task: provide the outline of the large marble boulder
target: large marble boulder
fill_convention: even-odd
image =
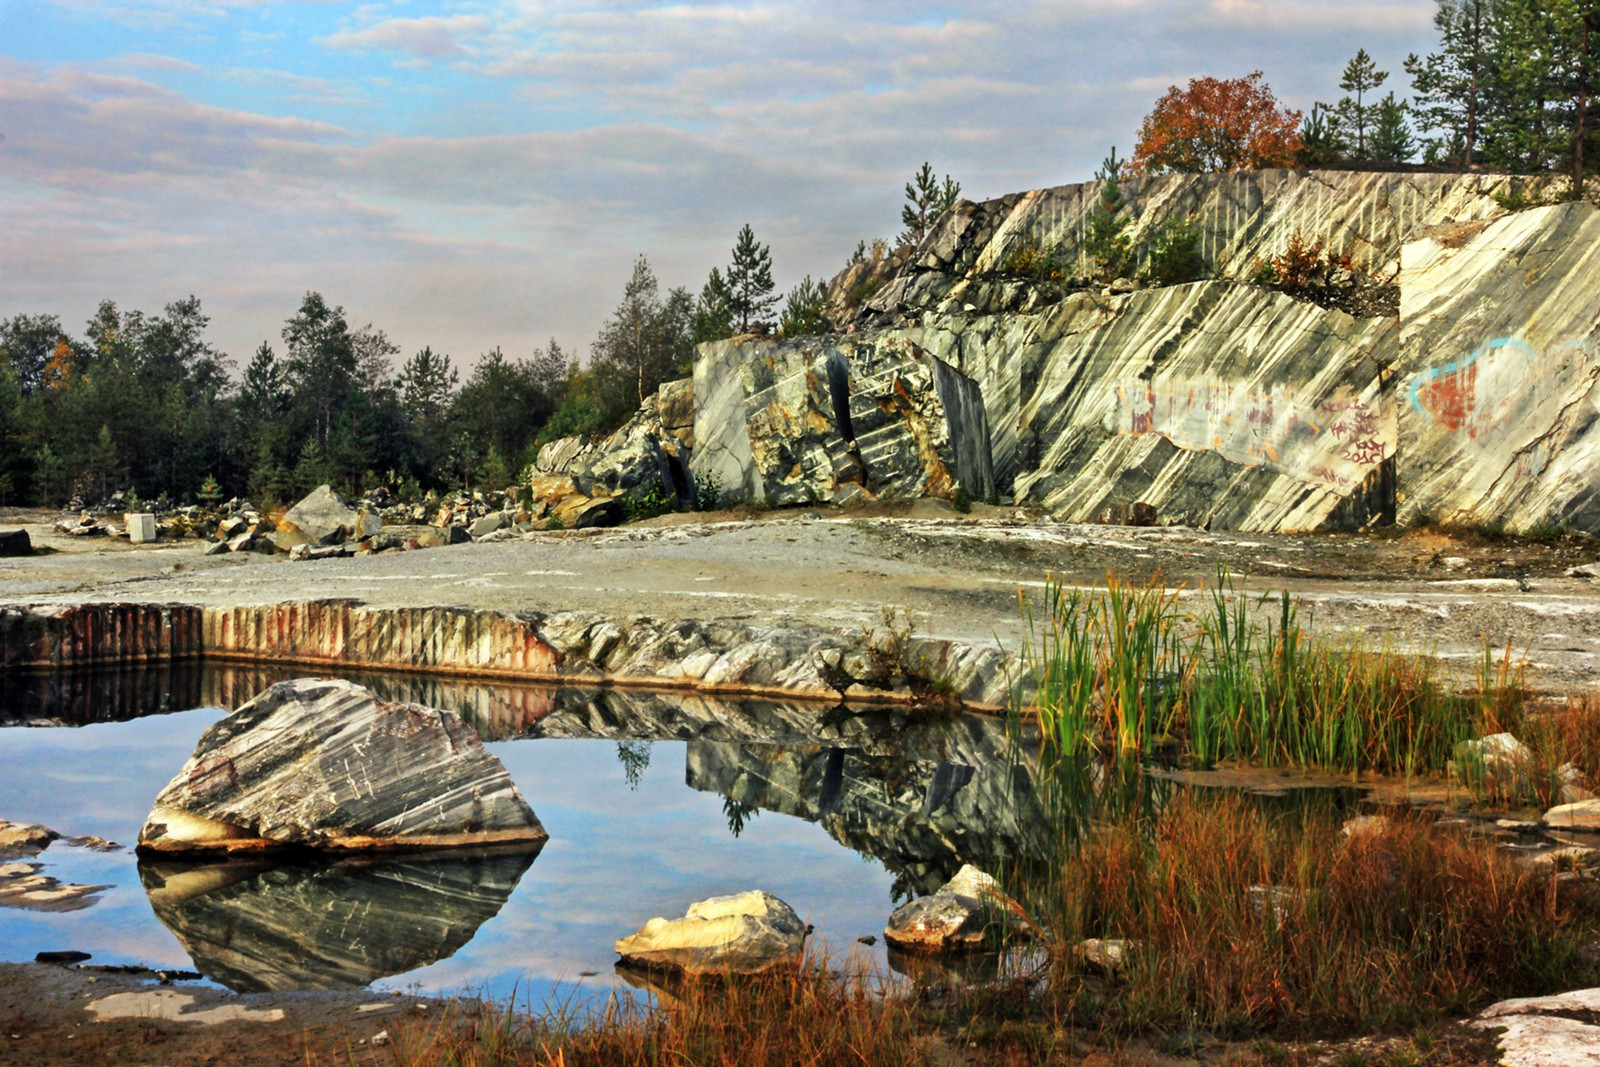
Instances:
[[[381,519],[372,513],[360,512],[346,505],[328,485],[321,485],[296,504],[283,517],[271,538],[280,550],[287,551],[299,544],[330,545],[363,538],[377,532],[382,524]]]
[[[1017,929],[1021,908],[1004,894],[993,877],[968,864],[933,894],[913,899],[895,910],[886,924],[885,940],[897,948],[921,951],[973,950],[983,947],[987,938],[996,933]]]
[[[452,712],[377,700],[367,689],[342,680],[301,679],[277,683],[205,731],[187,763],[157,797],[138,839],[141,852],[237,851],[297,847],[339,851],[473,846],[542,842],[547,833],[498,760],[484,748],[477,735]]]
[[[651,918],[638,932],[617,941],[614,947],[625,963],[680,971],[692,975],[726,973],[748,974],[761,972],[800,957],[808,928],[789,905],[765,891],[756,890],[720,896],[691,904],[682,919]]]

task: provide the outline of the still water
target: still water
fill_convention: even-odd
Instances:
[[[532,1001],[629,987],[611,944],[656,915],[679,916],[690,901],[760,887],[789,902],[816,930],[814,941],[838,959],[854,952],[895,968],[880,942],[885,918],[898,902],[936,887],[966,861],[991,868],[1021,841],[1003,723],[973,716],[927,722],[884,708],[857,713],[770,701],[724,702],[700,697],[448,682],[392,675],[349,676],[385,696],[459,711],[485,737],[552,836],[539,852],[395,857],[337,862],[139,862],[129,848],[103,853],[58,842],[31,861],[62,882],[110,886],[81,911],[45,912],[0,907],[0,959],[29,960],[38,951],[72,949],[93,953],[94,962],[199,970],[209,980],[241,991],[372,987],[432,993],[482,992]],[[0,817],[132,845],[153,798],[183,763],[206,726],[286,672],[205,664],[140,671],[0,680]]]

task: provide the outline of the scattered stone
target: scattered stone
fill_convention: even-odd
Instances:
[[[205,731],[189,760],[158,797],[138,839],[140,851],[253,850],[298,846],[334,850],[452,847],[543,841],[547,833],[498,760],[484,748],[476,733],[453,712],[381,701],[359,686],[340,680],[300,679],[276,684]]]
[[[38,824],[21,824],[0,819],[0,859],[4,859],[35,855],[47,848],[50,843],[60,837],[57,832]]]
[[[1075,947],[1074,954],[1080,962],[1109,976],[1116,976],[1125,968],[1128,954],[1136,943],[1125,939],[1102,939],[1094,938],[1083,940]]]
[[[17,530],[13,531],[0,531],[0,557],[18,557],[31,556],[32,548],[30,536],[26,530]]]
[[[1534,758],[1531,750],[1509,733],[1499,733],[1466,741],[1454,747],[1453,758],[1447,763],[1447,772],[1456,781],[1504,798],[1512,798],[1523,794],[1531,787]]]
[[[376,515],[358,512],[346,505],[328,485],[322,485],[306,496],[284,515],[272,537],[278,548],[287,551],[296,544],[333,545],[370,535],[381,528],[381,521]]]
[[[94,835],[87,835],[62,838],[63,843],[70,846],[85,848],[98,852],[113,852],[122,850],[123,846],[115,842]]]
[[[1470,1025],[1480,1029],[1503,1029],[1498,1040],[1503,1067],[1600,1067],[1600,1025],[1595,1021],[1600,1015],[1600,987],[1541,997],[1502,1001],[1487,1008]]]
[[[1270,904],[1275,923],[1281,926],[1287,917],[1290,906],[1297,900],[1297,894],[1291,887],[1281,886],[1251,885],[1247,889],[1248,900],[1253,911],[1262,914]]]
[[[230,550],[228,543],[224,541],[219,541],[213,543],[207,547],[204,554],[210,556],[228,554]]]
[[[510,525],[512,519],[503,512],[492,512],[470,523],[467,533],[474,539],[478,539],[498,531]]]
[[[1384,815],[1363,815],[1349,819],[1341,827],[1339,832],[1342,839],[1353,839],[1371,833],[1380,833],[1388,831],[1392,826],[1391,820]]]
[[[968,864],[931,895],[914,899],[896,909],[889,918],[885,931],[885,940],[896,947],[921,951],[968,950],[983,947],[986,932],[1018,930],[1022,909],[1004,894],[993,877]]]
[[[1552,807],[1544,814],[1544,821],[1553,828],[1572,830],[1600,831],[1600,799],[1589,799]]]
[[[1559,870],[1585,870],[1600,864],[1600,850],[1579,846],[1565,846],[1545,850],[1526,857],[1526,864],[1535,867],[1548,867]]]
[[[764,891],[755,890],[737,894],[718,896],[691,904],[682,919],[651,918],[637,933],[617,941],[614,948],[624,961],[651,967],[662,967],[692,975],[724,973],[753,974],[796,959],[800,955],[808,929],[788,904]]]
[[[203,999],[200,993],[163,988],[157,988],[138,992],[117,993],[88,1003],[87,1009],[96,1021],[121,1019],[160,1020],[177,1023],[214,1024],[236,1022],[279,1022],[286,1016],[283,1008],[258,1008],[241,1001],[231,1001],[200,1008]]]
[[[70,964],[83,962],[92,958],[90,953],[74,950],[63,950],[59,951],[43,951],[36,953],[35,962],[43,963]]]
[[[565,527],[575,529],[618,526],[625,520],[627,512],[620,497],[590,497],[575,495],[567,498],[553,508],[551,515]]]

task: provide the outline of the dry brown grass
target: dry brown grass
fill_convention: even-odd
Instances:
[[[810,960],[800,966],[750,978],[674,982],[651,1009],[623,999],[585,1005],[554,1005],[535,1017],[488,1005],[462,1005],[453,1017],[396,1045],[396,1061],[411,1067],[637,1067],[660,1064],[772,1067],[919,1063],[919,1038],[908,1001],[882,997],[878,979],[860,964],[832,970],[825,960]]]
[[[1055,955],[1053,986],[1079,1019],[1107,1022],[1128,1033],[1197,1025],[1228,1034],[1386,1028],[1439,1019],[1505,996],[1551,991],[1591,976],[1577,949],[1596,932],[1598,910],[1593,898],[1563,893],[1548,875],[1524,869],[1483,844],[1434,829],[1424,817],[1396,815],[1383,827],[1343,840],[1336,818],[1271,814],[1239,797],[1207,798],[1185,791],[1147,826],[1130,817],[1095,827],[1082,847],[1058,862],[1053,882],[1035,907],[1052,933]],[[1132,939],[1137,945],[1120,980],[1110,983],[1078,974],[1071,948],[1087,937]]]

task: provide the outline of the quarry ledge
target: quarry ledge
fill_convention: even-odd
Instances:
[[[831,705],[841,702],[838,690],[823,677],[821,659],[857,666],[864,662],[867,638],[861,633],[795,625],[759,626],[731,620],[658,619],[642,615],[615,617],[593,612],[514,612],[454,607],[373,607],[356,600],[342,598],[219,607],[189,604],[92,601],[66,605],[12,605],[0,607],[0,672],[30,674],[180,661],[282,666],[335,671],[342,669],[522,683],[683,692],[713,696],[799,700]],[[996,647],[979,648],[962,641],[912,638],[913,655],[928,677],[946,680],[965,709],[998,714],[1007,708],[1018,664]],[[851,705],[883,705],[908,702],[904,684],[885,689],[856,684],[847,693]]]

